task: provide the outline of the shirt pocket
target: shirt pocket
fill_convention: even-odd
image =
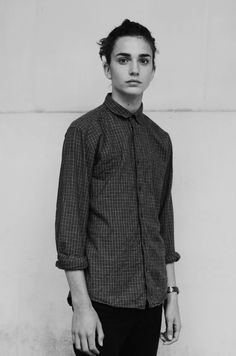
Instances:
[[[99,160],[94,164],[92,178],[90,188],[90,193],[92,198],[97,198],[103,194],[109,194],[109,192],[115,189],[115,185],[117,184],[119,179],[118,175],[120,171],[120,167],[122,162],[122,156],[123,158],[122,152],[117,151],[115,152],[109,152],[109,154],[101,156]]]
[[[92,176],[97,179],[104,180],[109,177],[114,175],[120,166],[121,165],[122,157],[122,152],[121,152],[115,151],[117,152],[109,152],[105,155],[100,156],[100,157],[96,162],[93,168],[93,172]]]

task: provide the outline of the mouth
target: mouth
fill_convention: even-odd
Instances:
[[[126,81],[126,83],[133,84],[141,84],[141,82],[137,80],[128,80],[130,81]]]

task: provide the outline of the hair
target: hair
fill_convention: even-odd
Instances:
[[[107,64],[111,65],[110,64],[111,60],[111,56],[115,43],[117,39],[124,36],[143,37],[149,44],[151,48],[152,52],[153,67],[155,70],[155,52],[159,53],[155,45],[155,39],[147,28],[140,24],[136,22],[130,21],[129,19],[125,19],[120,26],[114,28],[109,34],[106,38],[103,38],[97,43],[100,47],[99,54],[100,58],[105,57]]]

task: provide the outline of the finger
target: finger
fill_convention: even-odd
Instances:
[[[94,356],[94,354],[90,351],[88,347],[87,339],[84,334],[82,337],[81,335],[81,344],[82,352],[86,353],[87,355]]]
[[[160,333],[160,337],[163,342],[167,341],[166,340],[165,333],[161,332],[163,333]]]
[[[176,341],[178,341],[173,338],[171,341],[167,341],[162,344],[164,345],[168,345],[172,344]]]
[[[160,334],[162,335],[160,335],[161,339],[162,340],[164,344],[166,344],[170,342],[167,336],[167,331],[164,332]]]
[[[181,328],[181,325],[179,324],[174,324],[174,338],[176,338],[178,340]]]
[[[103,330],[102,325],[100,321],[101,320],[98,320],[97,325],[97,334],[98,342],[100,346],[103,346],[104,333]]]
[[[174,337],[176,340],[177,341],[179,337],[180,331],[179,330],[175,330],[174,333]]]
[[[78,334],[74,334],[74,338],[73,343],[76,349],[81,350],[81,345],[80,338]]]
[[[76,342],[75,332],[72,332],[72,343],[75,344]]]
[[[75,344],[73,342],[73,348],[75,355],[78,355],[78,351],[80,354],[81,350],[82,349],[77,349]]]
[[[172,340],[173,338],[173,322],[169,321],[167,323],[167,336],[169,340]]]
[[[173,337],[172,340],[169,340],[167,333],[167,331],[163,332],[165,333],[161,333],[161,340],[162,340],[164,345],[169,345],[176,341]]]
[[[95,354],[98,355],[100,353],[97,348],[95,344],[95,331],[93,334],[88,336],[87,339],[88,346],[90,351]]]

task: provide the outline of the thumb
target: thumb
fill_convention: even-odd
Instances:
[[[167,326],[167,336],[169,340],[172,340],[173,336],[173,323],[170,321],[168,321]]]
[[[97,328],[98,342],[100,346],[103,346],[104,333],[102,327],[102,325],[99,319],[97,322]]]

